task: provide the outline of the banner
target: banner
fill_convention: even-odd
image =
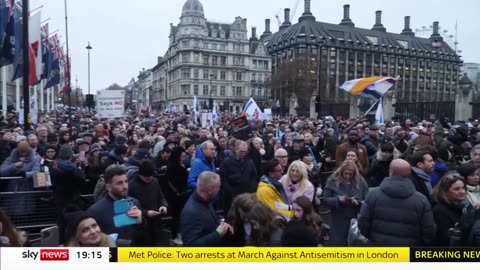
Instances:
[[[124,90],[103,90],[97,92],[97,107],[96,105],[97,113],[97,117],[102,118],[119,118],[124,116],[125,92]]]

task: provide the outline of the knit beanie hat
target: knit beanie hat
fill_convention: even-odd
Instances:
[[[67,207],[64,213],[65,229],[65,239],[67,244],[70,241],[74,238],[76,234],[77,228],[82,221],[86,219],[91,218],[96,219],[86,211],[78,210],[78,207]]]
[[[62,145],[58,154],[58,158],[63,160],[67,160],[71,159],[74,154],[74,153],[72,149],[68,144],[63,144],[65,145]]]
[[[91,145],[90,148],[90,153],[92,153],[96,151],[101,151],[102,149],[100,145],[101,144],[95,143]]]
[[[19,142],[17,146],[17,150],[18,154],[24,154],[24,155],[28,154],[31,150],[31,148],[29,144],[25,141],[20,141],[22,142]]]

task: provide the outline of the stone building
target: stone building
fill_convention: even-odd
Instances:
[[[427,119],[432,116],[438,117],[447,116],[454,119],[467,100],[458,88],[458,84],[462,62],[459,55],[444,41],[438,30],[439,22],[433,22],[433,32],[429,39],[416,37],[410,26],[410,16],[405,16],[403,32],[399,33],[388,32],[381,19],[382,11],[376,11],[373,28],[369,29],[355,27],[355,23],[350,19],[350,6],[345,4],[343,19],[337,24],[317,21],[311,11],[311,0],[305,0],[305,10],[296,24],[290,22],[290,11],[286,8],[284,22],[276,33],[270,33],[268,18],[266,22],[266,30],[261,39],[272,58],[272,90],[273,100],[279,100],[282,109],[298,114],[315,116],[315,101],[319,102],[320,115],[337,115],[345,117],[355,117],[372,105],[369,101],[361,101],[346,94],[340,87],[345,81],[369,76],[399,76],[399,81],[387,94],[384,102],[386,120],[395,116],[404,118]]]

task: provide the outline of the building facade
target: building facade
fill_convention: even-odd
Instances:
[[[310,11],[311,1],[305,0],[305,10],[295,25],[290,22],[289,9],[285,9],[285,17],[284,22],[276,33],[271,34],[269,27],[269,20],[266,21],[266,30],[262,38],[272,59],[272,85],[273,99],[278,100],[282,108],[290,108],[290,112],[306,115],[315,116],[315,103],[320,102],[319,115],[337,115],[345,117],[357,117],[371,105],[370,101],[362,101],[349,96],[340,87],[345,81],[369,76],[399,76],[398,82],[387,94],[384,102],[386,120],[394,117],[411,118],[417,120],[432,117],[448,116],[452,119],[456,117],[456,113],[466,101],[458,90],[458,83],[462,61],[459,55],[444,41],[438,30],[438,22],[434,22],[432,35],[429,39],[416,37],[410,26],[410,17],[405,17],[404,28],[400,34],[387,32],[381,21],[381,11],[376,12],[375,23],[372,29],[357,28],[350,18],[350,5],[344,5],[344,19],[338,24],[318,22]],[[297,72],[292,78],[282,74],[291,74],[288,70]]]
[[[176,27],[171,23],[169,39],[169,48],[163,57],[159,58],[157,65],[151,69],[152,79],[151,104],[157,109],[164,110],[170,103],[174,111],[189,110],[193,107],[193,96],[197,96],[200,110],[208,110],[214,102],[218,111],[241,111],[250,97],[254,98],[261,107],[270,107],[272,102],[269,84],[270,76],[271,58],[266,51],[264,46],[256,36],[256,30],[252,27],[252,34],[250,38],[247,32],[247,20],[237,16],[232,24],[228,24],[209,21],[205,18],[202,4],[197,0],[188,0],[183,7],[180,22]]]

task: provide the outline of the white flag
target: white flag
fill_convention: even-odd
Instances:
[[[381,97],[378,103],[377,110],[375,115],[375,119],[377,124],[384,124],[385,120],[384,118],[383,105],[383,100]]]
[[[253,120],[257,120],[260,119],[260,114],[261,116],[262,112],[258,105],[256,103],[253,98],[250,98],[245,107],[243,111],[243,113],[245,113],[247,114],[247,118],[249,118]]]
[[[213,121],[217,121],[218,120],[218,116],[216,107],[216,103],[215,105],[214,103],[212,113],[212,117]]]
[[[28,36],[30,45],[31,55],[34,59],[30,58],[30,72],[35,72],[37,81],[38,79],[39,81],[42,73],[42,53],[41,30],[41,16],[40,12],[39,12],[29,17],[29,34]],[[34,74],[30,74],[31,77]]]

